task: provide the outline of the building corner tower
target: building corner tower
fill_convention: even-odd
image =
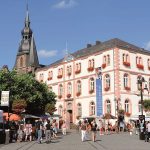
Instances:
[[[21,32],[22,38],[19,44],[18,53],[17,51],[16,61],[14,67],[15,70],[19,73],[34,73],[37,67],[38,68],[40,66],[39,63],[36,47],[33,35],[33,33],[30,27],[30,22],[28,8],[27,6],[25,21],[25,25],[22,31]]]

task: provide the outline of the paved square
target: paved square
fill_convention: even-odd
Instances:
[[[87,142],[83,142],[82,143],[80,134],[75,131],[71,131],[65,136],[61,136],[57,139],[51,141],[53,142],[49,144],[45,144],[44,140],[42,144],[38,144],[36,141],[30,142],[14,143],[6,145],[0,145],[2,146],[0,149],[1,150],[150,150],[150,143],[147,143],[144,141],[139,140],[137,135],[134,135],[130,136],[129,133],[123,133],[117,134],[105,135],[101,136],[97,135],[97,141],[95,142],[90,141],[92,140],[85,141]]]

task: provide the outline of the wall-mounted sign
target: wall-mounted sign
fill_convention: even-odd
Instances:
[[[9,106],[9,91],[2,91],[1,94],[1,106]]]

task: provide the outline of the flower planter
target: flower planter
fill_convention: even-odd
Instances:
[[[104,90],[107,91],[111,88],[109,87],[105,87]]]
[[[89,67],[87,70],[90,72],[94,70],[94,67]]]
[[[53,77],[48,77],[47,81],[48,79],[48,81],[53,79],[51,78]]]
[[[106,63],[105,63],[103,64],[102,65],[103,70],[106,66]]]
[[[130,67],[130,62],[123,62],[123,66],[124,65],[128,67]]]
[[[58,95],[58,98],[61,99],[62,97],[62,95]]]
[[[144,68],[144,66],[140,64],[137,64],[137,68],[143,70]]]
[[[131,113],[127,112],[125,112],[125,116],[130,117],[131,115]]]
[[[57,78],[62,78],[62,75],[58,75]]]
[[[67,98],[70,98],[71,96],[71,94],[67,94]]]
[[[125,87],[125,90],[129,90],[127,91],[131,90],[130,87]]]
[[[79,74],[81,71],[82,70],[77,70],[76,69],[75,74]]]
[[[90,94],[94,93],[94,90],[90,90],[89,92]]]
[[[77,92],[76,95],[77,97],[81,95],[81,92]]]

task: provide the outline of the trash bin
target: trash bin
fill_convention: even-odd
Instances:
[[[0,144],[5,144],[6,136],[5,130],[0,130]]]
[[[9,138],[10,140],[9,135],[9,129],[7,130],[5,130],[6,136],[5,140],[5,144],[9,144]]]

